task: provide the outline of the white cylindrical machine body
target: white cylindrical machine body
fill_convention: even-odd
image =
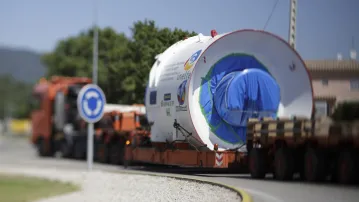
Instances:
[[[185,140],[184,136],[173,127],[175,119],[184,128],[192,134],[192,138],[186,139],[193,144],[199,146],[205,144],[208,149],[213,149],[214,144],[218,144],[220,150],[237,148],[245,143],[245,136],[239,131],[245,126],[235,119],[238,113],[247,113],[244,108],[239,110],[240,105],[248,105],[247,100],[241,98],[241,94],[245,97],[250,94],[250,90],[255,88],[259,92],[264,92],[257,98],[252,94],[251,102],[258,98],[265,100],[257,108],[265,108],[263,103],[269,102],[260,97],[265,95],[274,97],[271,102],[276,103],[278,98],[278,107],[275,111],[277,117],[289,117],[294,116],[311,117],[313,108],[313,95],[311,79],[303,61],[294,49],[290,47],[288,43],[271,33],[253,30],[241,30],[214,36],[208,36],[198,35],[178,42],[159,55],[150,72],[149,81],[145,97],[146,112],[148,120],[153,123],[151,130],[151,142],[162,142],[180,140]],[[265,89],[266,84],[260,84],[262,75],[255,73],[257,67],[267,73],[263,77],[273,89]],[[227,75],[231,76],[231,81],[225,81]],[[227,82],[226,85],[221,86],[221,82]],[[217,117],[228,117],[221,120]],[[227,109],[221,111],[220,107]],[[218,98],[223,95],[223,99]],[[231,108],[228,112],[227,108]]]
[[[104,107],[104,112],[110,112],[114,111],[125,112],[129,112],[133,111],[144,114],[146,113],[145,106],[131,105],[112,104],[110,104],[106,103]]]

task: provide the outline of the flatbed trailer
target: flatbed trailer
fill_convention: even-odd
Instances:
[[[166,144],[158,145],[155,147],[148,148],[144,147],[138,147],[126,146],[126,157],[127,163],[134,162],[168,165],[177,166],[188,167],[211,168],[224,169],[222,168],[231,169],[237,169],[241,166],[246,165],[247,158],[246,153],[242,152],[230,151],[200,151],[189,149],[190,144],[184,143],[177,143],[173,145],[173,149],[165,149],[161,151],[161,150],[157,148],[165,148]]]
[[[185,142],[165,143],[153,143],[142,145],[143,142],[139,141],[134,132],[129,140],[126,141],[125,158],[125,167],[129,166],[132,162],[136,162],[198,168],[211,168],[242,172],[247,171],[250,173],[252,178],[262,179],[269,173],[273,173],[276,180],[291,180],[296,173],[300,174],[300,177],[308,181],[321,181],[329,177],[341,183],[352,183],[358,181],[358,176],[355,170],[359,168],[359,122],[341,123],[332,123],[328,120],[297,118],[289,119],[252,119],[248,121],[247,128],[247,139],[246,146],[247,152],[235,151],[218,151],[215,144],[215,150],[209,150],[205,148],[196,148]],[[185,131],[190,136],[191,134]]]

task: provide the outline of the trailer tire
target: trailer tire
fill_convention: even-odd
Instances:
[[[305,154],[304,161],[304,178],[305,180],[310,182],[323,181],[325,180],[327,174],[326,169],[326,165],[325,154],[321,151],[317,149],[309,148],[308,148]]]
[[[124,160],[123,165],[126,170],[129,166],[131,166],[131,161],[129,160]]]
[[[340,183],[341,184],[350,184],[355,183],[358,179],[357,168],[358,170],[358,162],[355,158],[355,153],[349,150],[345,150],[340,153],[337,163],[336,168],[334,172],[336,172],[334,176],[336,177],[336,181]]]
[[[254,148],[250,151],[249,158],[249,170],[252,178],[258,179],[262,179],[266,177],[265,176],[267,172],[267,161],[265,151],[262,149]]]
[[[111,144],[110,143],[109,150],[109,159],[110,163],[115,165],[119,165],[123,164],[124,156],[124,144],[120,141],[118,140]]]
[[[276,151],[274,159],[274,175],[277,180],[286,181],[286,180],[290,180],[293,178],[294,170],[294,163],[293,156],[291,150],[285,148],[281,148]]]

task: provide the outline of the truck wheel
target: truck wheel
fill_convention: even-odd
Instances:
[[[109,145],[105,143],[102,141],[97,144],[96,154],[96,158],[98,162],[103,163],[108,163],[109,161]]]
[[[117,139],[117,141],[110,145],[110,163],[115,165],[119,165],[123,163],[124,157],[124,145],[120,143]]]
[[[264,179],[267,171],[267,161],[265,153],[266,152],[262,149],[254,148],[250,151],[249,158],[249,170],[252,178],[259,179]]]
[[[39,139],[37,142],[37,150],[38,156],[44,157],[45,155],[46,157],[46,150],[45,145],[46,147],[45,142],[43,139]]]
[[[74,158],[77,159],[81,160],[85,159],[86,155],[85,147],[84,146],[84,142],[80,140],[78,140],[74,142]]]
[[[71,145],[68,144],[67,141],[63,141],[61,144],[61,153],[63,158],[71,158],[72,154],[72,149]]]
[[[337,167],[335,175],[337,179],[335,180],[342,184],[350,184],[355,182],[358,180],[358,176],[356,172],[356,171],[358,167],[358,162],[355,158],[355,153],[348,150],[345,150],[340,153],[336,167]]]
[[[305,154],[304,161],[304,179],[311,182],[317,181],[321,181],[325,180],[327,174],[326,169],[325,154],[319,150],[318,149],[308,148]]]
[[[43,157],[49,157],[53,155],[53,151],[52,153],[51,148],[45,148],[49,145],[47,145],[45,140],[41,138],[39,140],[38,138],[37,145],[37,150],[38,156]]]
[[[289,149],[281,148],[280,149],[276,151],[274,161],[274,175],[277,180],[282,180],[282,181],[286,180],[290,180],[293,178],[294,170],[294,162],[292,154],[290,150]]]

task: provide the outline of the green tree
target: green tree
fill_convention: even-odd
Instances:
[[[0,92],[3,96],[0,102],[0,117],[1,119],[7,116],[10,116],[14,118],[28,118],[31,109],[30,108],[27,102],[29,98],[31,91],[31,85],[20,82],[15,80],[8,76],[0,76]]]
[[[150,69],[155,61],[155,56],[163,51],[171,45],[187,36],[195,35],[195,33],[177,29],[171,30],[167,28],[160,28],[156,26],[154,21],[150,20],[136,21],[131,28],[132,34],[130,38],[126,37],[123,33],[118,33],[110,28],[99,29],[99,84],[104,91],[109,103],[121,103],[125,104],[138,103],[143,103],[143,97]],[[42,58],[48,69],[48,76],[58,75],[69,76],[84,76],[91,77],[92,68],[93,34],[93,30],[91,29],[86,32],[82,32],[77,36],[68,38],[59,42],[53,52],[45,54]]]
[[[91,29],[86,32],[82,32],[77,36],[66,39],[59,42],[54,51],[43,55],[42,59],[48,68],[48,77],[55,75],[70,76],[77,76],[92,77],[93,36],[93,29]],[[112,28],[106,28],[102,29],[99,29],[99,41],[98,54],[99,58],[98,69],[98,83],[104,90],[107,96],[108,101],[116,103],[116,94],[121,94],[121,79],[118,78],[124,77],[122,69],[123,69],[123,58],[126,54],[128,39],[122,34],[116,33]]]
[[[149,72],[151,68],[155,61],[155,56],[163,52],[170,46],[186,37],[194,36],[197,33],[185,31],[175,28],[173,31],[168,28],[158,28],[153,20],[136,21],[131,29],[132,33],[132,38],[128,48],[129,48],[129,62],[128,64],[130,77],[127,77],[127,81],[123,81],[128,83],[132,82],[130,88],[126,88],[127,92],[128,103],[131,102],[142,103],[148,78]]]

